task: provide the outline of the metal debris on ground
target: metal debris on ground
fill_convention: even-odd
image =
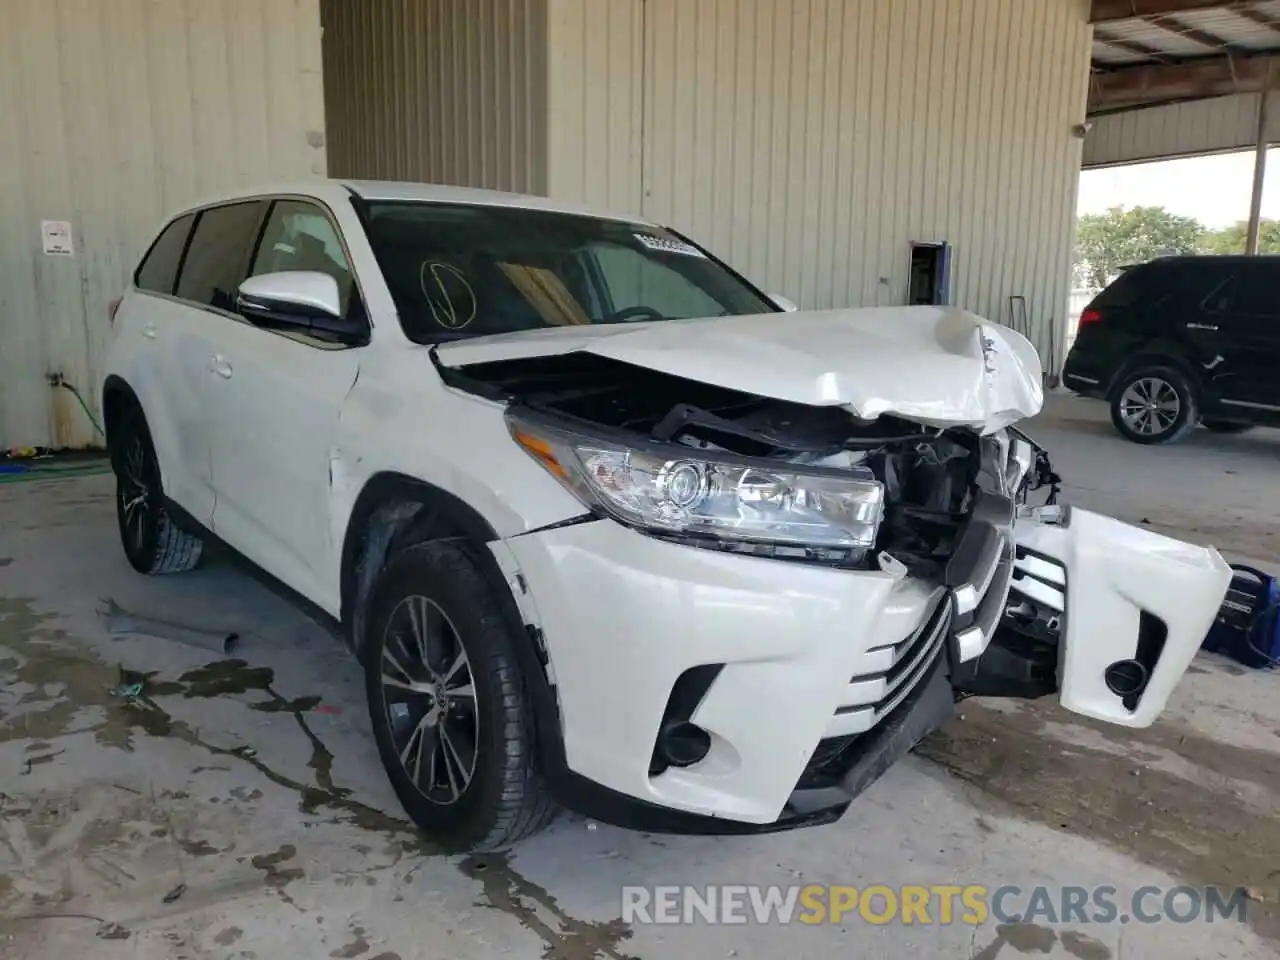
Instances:
[[[103,597],[96,612],[104,619],[107,631],[113,635],[144,635],[172,641],[225,656],[237,645],[242,635],[237,631],[226,629],[210,629],[137,614],[122,608],[111,597]]]
[[[114,922],[104,922],[97,928],[96,935],[97,939],[112,940],[121,940],[129,938],[130,932],[118,923]]]

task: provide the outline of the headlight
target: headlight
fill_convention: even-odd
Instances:
[[[509,415],[509,427],[516,442],[588,506],[596,507],[624,524],[658,533],[713,537],[726,540],[856,552],[857,556],[873,547],[883,511],[884,491],[868,469],[806,470],[730,457],[714,458],[692,449],[686,455],[679,447],[636,445],[579,434]]]

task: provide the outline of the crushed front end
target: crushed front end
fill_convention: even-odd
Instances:
[[[473,364],[445,374],[446,383],[505,402],[512,436],[537,462],[583,500],[582,515],[495,544],[503,568],[516,571],[556,701],[565,768],[560,790],[569,804],[602,819],[653,830],[740,832],[783,829],[837,818],[853,798],[950,715],[955,700],[971,694],[1037,697],[1061,691],[1066,706],[1121,723],[1147,724],[1162,707],[1217,609],[1228,576],[1218,554],[1056,505],[1057,481],[1044,452],[1017,430],[927,425],[889,414],[863,421],[842,407],[794,403],[704,383],[594,355],[571,353]],[[765,523],[783,499],[787,523]],[[1172,599],[1155,585],[1171,579],[1181,596]],[[1078,567],[1086,556],[1101,569],[1097,576]],[[725,535],[726,516],[748,532]]]

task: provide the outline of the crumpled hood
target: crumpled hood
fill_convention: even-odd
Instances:
[[[454,368],[481,362],[584,351],[678,376],[788,401],[819,406],[843,406],[861,419],[871,419],[889,413],[931,426],[969,426],[988,434],[1039,412],[1043,403],[1042,370],[1037,353],[1028,340],[1012,330],[953,307],[915,306],[846,309],[630,324],[560,327],[442,344],[436,348],[438,361]]]

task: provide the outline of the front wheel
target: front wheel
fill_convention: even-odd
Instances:
[[[1111,418],[1118,432],[1128,440],[1141,444],[1158,444],[1177,441],[1187,435],[1199,421],[1195,394],[1187,377],[1179,370],[1169,367],[1146,367],[1134,371],[1127,375],[1116,391],[1111,403]]]
[[[545,827],[557,813],[538,768],[533,716],[515,644],[524,641],[507,622],[498,599],[465,549],[454,542],[430,541],[409,547],[393,558],[379,579],[371,602],[364,653],[368,707],[381,759],[406,813],[431,838],[453,849],[499,850]]]

